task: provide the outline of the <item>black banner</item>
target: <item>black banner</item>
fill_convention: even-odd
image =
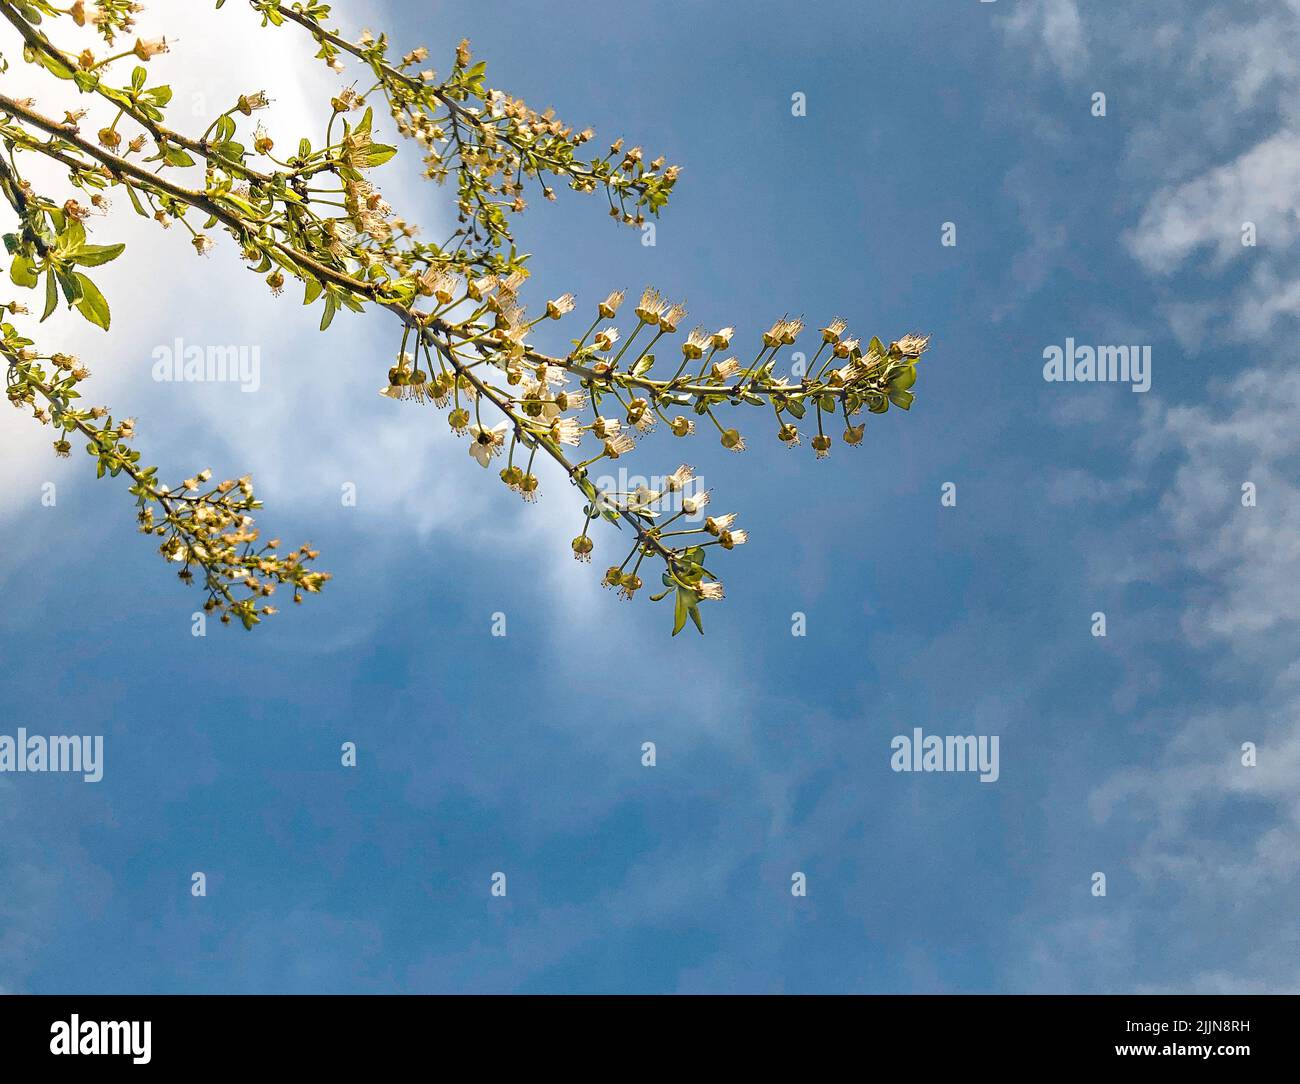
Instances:
[[[606,1071],[659,1062],[665,1068],[756,1065],[768,1068],[792,1058],[813,1068],[832,1055],[844,1065],[945,1066],[980,1069],[1119,1066],[1126,1062],[1177,1074],[1200,1067],[1237,1074],[1293,1064],[1299,998],[1244,996],[847,996],[843,997],[333,996],[19,996],[0,1000],[0,1069],[13,1069],[146,1072],[251,1068],[396,1069],[413,1062],[448,1066],[481,1060],[485,1071],[517,1063],[522,1068],[602,1066]]]

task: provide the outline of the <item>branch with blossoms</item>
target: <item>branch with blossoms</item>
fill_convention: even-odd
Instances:
[[[248,0],[266,25],[306,32],[322,62],[341,72],[350,60],[368,75],[330,98],[319,143],[302,136],[279,153],[280,136],[253,119],[270,101],[264,90],[243,93],[196,135],[167,125],[171,88],[150,83],[148,63],[169,48],[166,36],[134,37],[139,5],[106,0],[71,5],[0,0],[0,16],[21,36],[24,60],[78,89],[87,107],[58,117],[44,113],[34,99],[0,93],[0,186],[17,222],[5,239],[13,285],[46,292],[42,320],[64,302],[107,331],[110,305],[86,270],[120,257],[123,246],[90,244],[85,224],[107,209],[107,192],[123,191],[135,213],[183,231],[198,254],[207,255],[219,229],[235,240],[244,259],[277,296],[295,279],[327,329],[338,312],[380,305],[399,317],[401,339],[380,392],[391,399],[439,408],[481,466],[503,459],[500,480],[530,502],[538,497],[537,454],[556,462],[581,497],[582,528],[570,543],[575,558],[591,560],[597,519],[625,529],[627,553],[604,571],[603,583],[630,599],[641,590],[646,559],[659,568],[660,598],[675,596],[674,635],[689,619],[702,631],[699,604],[724,597],[712,562],[747,539],[734,514],[704,514],[710,499],[686,464],[664,473],[662,487],[619,492],[596,486],[592,469],[636,452],[640,439],[660,425],[678,439],[709,431],[731,452],[747,448],[733,410],[755,406],[789,448],[807,431],[818,459],[829,454],[838,425],[848,447],[863,442],[866,414],[911,408],[917,364],[929,341],[917,335],[862,341],[838,317],[817,330],[818,347],[798,380],[776,372],[780,353],[801,340],[802,319],[777,318],[743,357],[732,354],[733,328],[681,330],[686,310],[649,287],[628,307],[617,290],[596,305],[592,322],[562,355],[544,353],[533,341],[537,326],[573,314],[576,299],[561,293],[530,318],[522,297],[529,271],[515,244],[511,219],[525,209],[530,188],[553,200],[558,186],[605,196],[612,218],[635,228],[666,205],[680,171],[617,139],[601,154],[586,151],[595,137],[486,84],[486,69],[461,42],[445,80],[428,68],[423,47],[393,58],[386,37],[365,32],[353,41],[327,25],[331,7],[317,1]],[[84,370],[61,354],[41,355],[14,325],[3,325],[11,401],[44,422],[88,437],[101,474],[127,472],[141,506],[141,529],[163,536],[163,555],[184,563],[183,580],[201,568],[211,607],[250,626],[275,609],[258,601],[278,584],[293,584],[295,598],[319,589],[327,574],[307,570],[316,552],[305,545],[281,562],[276,544],[260,547],[247,512],[256,506],[246,479],[209,489],[203,474],[170,491],[124,445],[131,432],[75,407]],[[373,177],[399,150],[375,140],[373,103],[382,104],[401,135],[420,147],[424,175],[439,185],[454,181],[459,222],[449,238],[428,242],[384,200]],[[79,194],[68,198],[35,192],[21,169],[30,154],[58,162]],[[64,20],[106,44],[105,57],[83,42],[56,44],[48,26]],[[6,305],[12,316],[27,315],[25,305]]]
[[[157,468],[140,466],[140,453],[129,445],[134,433],[134,419],[114,420],[106,406],[79,407],[79,385],[91,375],[75,356],[58,353],[45,356],[9,322],[0,323],[0,353],[7,363],[7,397],[15,407],[30,409],[37,421],[54,428],[59,434],[53,444],[56,455],[69,457],[74,437],[87,439],[86,449],[96,460],[98,477],[126,475],[131,483],[129,491],[137,500],[139,531],[162,539],[159,549],[166,558],[181,565],[177,576],[186,583],[199,582],[207,595],[204,608],[229,624],[234,617],[248,629],[277,611],[270,600],[278,588],[287,585],[296,604],[307,594],[318,593],[330,574],[312,570],[311,563],[319,554],[307,545],[285,554],[277,538],[259,544],[259,532],[250,513],[261,507],[248,476],[212,484],[212,472],[206,468],[173,487],[157,481]]]

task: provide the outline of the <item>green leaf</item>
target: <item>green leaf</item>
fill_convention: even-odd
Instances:
[[[99,266],[115,260],[124,250],[126,245],[120,243],[109,245],[102,245],[84,244],[68,255],[76,263],[83,266]]]
[[[86,239],[86,233],[84,225],[80,222],[75,220],[68,225],[66,230],[61,233],[58,239],[60,251],[67,253],[85,243]]]
[[[58,291],[56,279],[54,272],[50,271],[47,275],[46,280],[46,301],[44,311],[41,318],[42,322],[50,316],[56,309],[58,302]]]
[[[75,273],[82,292],[81,297],[76,304],[77,309],[89,321],[105,330],[109,329],[111,316],[108,304],[96,285],[85,275]]]
[[[916,369],[911,365],[906,365],[899,369],[889,380],[887,386],[890,391],[905,391],[911,388],[916,380]]]
[[[143,217],[149,217],[148,213],[143,206],[135,190],[134,186],[127,184],[125,186],[130,200],[136,213]]]
[[[38,285],[39,277],[31,261],[21,254],[14,257],[10,268],[10,279],[16,285],[30,289]]]
[[[75,272],[58,267],[55,267],[55,273],[64,296],[70,307],[82,298],[82,287]]]
[[[39,64],[60,79],[72,79],[76,70],[64,61],[41,50],[34,49],[30,46],[25,46],[23,52],[25,60]]]
[[[680,588],[676,592],[674,620],[672,635],[675,636],[681,631],[685,624],[687,617],[687,604],[685,592]]]
[[[163,154],[163,159],[167,165],[174,167],[186,167],[194,165],[194,160],[190,154],[182,148],[178,146],[169,146]]]
[[[914,400],[914,396],[911,392],[904,390],[893,391],[892,389],[888,394],[889,401],[901,409],[908,410]]]

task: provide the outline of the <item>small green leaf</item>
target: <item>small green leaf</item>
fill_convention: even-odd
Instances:
[[[89,321],[105,330],[109,329],[111,316],[108,304],[96,285],[85,275],[76,272],[76,278],[81,289],[81,296],[76,305],[77,309]]]
[[[74,263],[84,266],[99,266],[115,260],[124,250],[126,245],[119,243],[110,245],[102,245],[84,244],[69,254]]]
[[[889,380],[887,385],[890,391],[905,391],[911,388],[916,380],[916,369],[911,365],[907,365],[900,368]]]
[[[130,200],[136,213],[143,217],[149,217],[148,213],[143,206],[133,186],[129,184],[125,185]]]
[[[74,78],[75,70],[67,62],[42,50],[37,50],[28,45],[23,50],[24,59],[31,63],[36,63],[45,68],[60,79],[70,79]]]
[[[685,624],[687,617],[687,607],[686,594],[683,590],[679,588],[676,594],[675,604],[674,623],[672,634],[674,637],[681,631]]]
[[[61,252],[67,253],[80,246],[86,242],[86,233],[84,225],[80,222],[74,220],[68,225],[67,229],[61,232],[58,239],[58,245]]]
[[[163,154],[163,159],[167,165],[174,167],[186,167],[194,165],[194,160],[191,155],[182,148],[177,146],[169,146]]]
[[[56,279],[54,272],[50,271],[47,275],[46,280],[46,301],[44,311],[41,318],[42,322],[50,316],[56,309],[58,302],[58,291]]]
[[[21,254],[14,257],[10,268],[10,279],[16,285],[30,289],[38,285],[39,277],[31,261]]]
[[[82,287],[75,272],[56,266],[55,273],[64,296],[70,306],[74,305],[82,298]]]

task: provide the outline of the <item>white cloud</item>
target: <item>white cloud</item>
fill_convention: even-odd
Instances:
[[[1018,42],[1024,55],[1032,56],[1037,64],[1044,59],[1039,51],[1040,47],[1046,50],[1046,58],[1062,78],[1068,79],[1077,76],[1086,66],[1089,58],[1084,25],[1075,0],[1039,0],[1039,2],[1016,7],[1004,22],[1005,31]]]
[[[1142,454],[1170,448],[1180,456],[1172,487],[1161,501],[1161,513],[1183,562],[1196,573],[1203,587],[1193,588],[1183,630],[1193,642],[1267,632],[1300,621],[1300,490],[1294,468],[1300,453],[1300,374],[1291,372],[1275,375],[1255,369],[1240,376],[1227,387],[1209,389],[1207,404],[1164,409],[1146,418],[1138,447]],[[1243,483],[1255,486],[1257,506],[1244,508],[1241,502]]]
[[[1243,223],[1255,224],[1259,244],[1272,251],[1290,245],[1300,233],[1300,216],[1296,211],[1294,195],[1300,184],[1300,136],[1284,131],[1270,137],[1229,163],[1185,183],[1163,189],[1150,198],[1138,224],[1128,239],[1131,251],[1148,271],[1165,274],[1176,270],[1197,250],[1208,246],[1221,264],[1256,250],[1242,244]]]
[[[1078,85],[1086,71],[1089,88],[1108,93],[1112,120],[1122,118],[1118,197],[1137,208],[1137,222],[1122,236],[1130,253],[1150,275],[1162,277],[1185,271],[1215,286],[1207,297],[1170,296],[1159,306],[1176,338],[1191,353],[1198,353],[1207,337],[1216,342],[1263,342],[1300,317],[1300,280],[1296,249],[1300,226],[1293,196],[1300,178],[1300,15],[1296,3],[1266,0],[1250,5],[1189,5],[1166,0],[1115,10],[1063,1],[1019,6],[1001,23],[1016,61],[1050,66],[1062,79]],[[1031,266],[1047,252],[1036,232],[1020,262]],[[1248,282],[1220,281],[1232,265],[1245,265]],[[1256,245],[1242,245],[1244,223],[1254,223]],[[1048,187],[1031,174],[1022,184]]]
[[[1126,840],[1123,850],[1095,851],[1096,868],[1108,870],[1113,889],[1105,901],[1087,898],[1029,938],[1029,957],[1057,962],[1055,973],[1017,964],[1015,984],[1026,987],[1245,992],[1293,990],[1300,986],[1300,944],[1290,919],[1300,875],[1300,668],[1294,663],[1300,608],[1300,375],[1255,369],[1206,390],[1206,403],[1174,407],[1151,404],[1132,452],[1140,483],[1169,461],[1173,474],[1157,509],[1120,532],[1136,541],[1126,560],[1140,564],[1144,584],[1156,579],[1181,585],[1174,617],[1181,632],[1172,666],[1202,667],[1212,693],[1183,717],[1165,710],[1142,717],[1121,739],[1133,752],[1129,766],[1112,773],[1091,790],[1088,805],[1101,833]],[[1133,639],[1136,664],[1173,673],[1140,647],[1170,639],[1156,629]],[[1158,913],[1162,934],[1157,944],[1142,943],[1142,932]],[[1257,506],[1242,506],[1242,482],[1257,486]],[[1256,744],[1257,766],[1242,764],[1244,742]]]

